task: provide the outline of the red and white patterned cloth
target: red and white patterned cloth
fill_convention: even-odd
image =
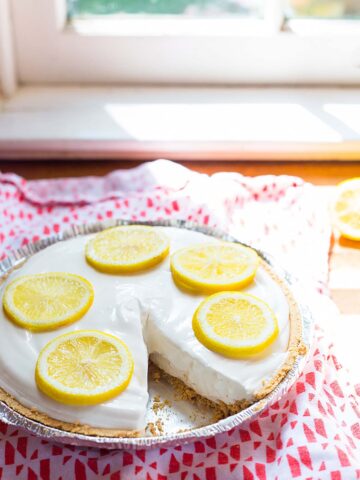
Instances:
[[[251,480],[316,479],[349,480],[360,478],[359,449],[360,432],[358,402],[360,388],[354,388],[336,357],[333,347],[322,328],[338,313],[326,294],[327,266],[330,238],[330,230],[326,207],[317,197],[316,189],[298,178],[285,176],[264,176],[252,178],[230,173],[220,173],[210,176],[199,174],[171,162],[160,160],[126,171],[116,171],[103,178],[92,178],[27,181],[13,174],[0,174],[0,259],[5,258],[11,250],[67,229],[72,225],[117,218],[140,220],[183,219],[220,228],[247,242],[270,252],[290,271],[296,274],[304,286],[304,294],[311,305],[316,322],[314,346],[309,360],[300,378],[285,396],[249,423],[217,436],[178,447],[131,451],[110,451],[61,445],[39,439],[18,428],[0,422],[0,479],[89,480],[102,478],[111,480],[128,479],[161,480],[170,479],[193,480]]]

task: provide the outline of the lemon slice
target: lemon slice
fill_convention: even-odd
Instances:
[[[117,337],[97,330],[81,330],[59,336],[51,341],[41,350],[36,365],[35,378],[38,388],[46,395],[61,403],[72,405],[92,405],[104,402],[116,396],[126,389],[132,377],[134,366],[133,358],[126,344]]]
[[[248,356],[262,351],[274,341],[278,334],[278,324],[275,314],[265,302],[255,296],[238,292],[221,292],[208,297],[200,304],[193,317],[193,328],[195,335],[200,342],[209,349],[228,357],[239,358]]]
[[[211,293],[226,290],[236,290],[247,285],[253,281],[259,262],[259,258],[256,252],[250,248],[238,244],[222,242],[224,243],[204,244],[196,245],[178,250],[171,256],[171,269],[175,282],[182,286],[187,286],[192,289],[196,289],[204,292]]]
[[[92,304],[94,297],[94,291],[91,283],[81,276],[63,272],[51,272],[18,277],[7,286],[3,298],[3,306],[6,313],[11,320],[20,326],[35,331],[50,330],[73,322],[81,318],[88,310]]]
[[[148,226],[132,225],[134,226],[122,226],[109,229],[99,233],[86,244],[86,259],[92,266],[101,271],[108,273],[124,273],[142,270],[154,266],[163,260],[167,255],[169,251],[169,239],[158,229]]]
[[[354,178],[340,183],[337,187],[336,197],[333,208],[334,221],[339,230],[344,237],[354,240],[360,240],[360,177],[358,178]]]

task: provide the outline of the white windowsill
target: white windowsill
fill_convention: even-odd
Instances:
[[[311,145],[325,144],[335,149],[344,144],[357,144],[360,140],[360,88],[218,88],[114,87],[25,87],[18,90],[17,94],[9,100],[0,100],[0,141],[30,140],[59,141],[112,141],[121,142],[181,144],[185,142],[195,144],[233,144],[238,146],[257,145],[265,151],[268,144]]]

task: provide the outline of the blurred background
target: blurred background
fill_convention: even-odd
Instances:
[[[160,158],[176,161],[194,171],[209,175],[225,172],[236,172],[251,178],[263,175],[281,175],[275,179],[281,184],[283,175],[296,176],[314,184],[317,197],[310,205],[320,203],[326,213],[337,191],[336,184],[353,177],[360,177],[360,0],[0,0],[0,169],[4,184],[46,186],[50,192],[57,185],[59,197],[65,193],[67,181],[46,182],[51,178],[101,176]],[[338,227],[333,229],[328,287],[342,314],[335,332],[350,365],[357,365],[360,318],[360,243],[356,236],[348,237]],[[20,242],[41,237],[47,229],[38,221],[36,234],[23,214],[10,214],[4,206],[8,232],[13,232],[13,218],[18,218],[16,234]],[[360,232],[360,192],[356,181],[350,195],[346,192],[345,220]],[[94,177],[80,182],[90,193]],[[329,251],[327,242],[322,252],[326,269]],[[256,206],[264,217],[262,203],[255,200]],[[165,170],[164,183],[174,181]],[[306,223],[305,213],[299,210],[299,219]],[[52,218],[55,233],[61,224]],[[25,222],[31,234],[24,234]],[[33,184],[26,181],[46,179]],[[77,186],[77,179],[68,183]]]

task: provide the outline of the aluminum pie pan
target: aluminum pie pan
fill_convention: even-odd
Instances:
[[[113,449],[137,449],[152,448],[160,446],[174,446],[228,431],[254,418],[265,409],[284,395],[300,375],[306,363],[308,354],[297,356],[291,369],[277,386],[272,390],[270,394],[240,412],[213,423],[200,426],[198,419],[184,425],[177,405],[166,410],[163,414],[171,428],[163,434],[155,436],[145,436],[132,438],[98,437],[69,432],[48,426],[26,417],[14,410],[5,403],[0,401],[0,420],[8,424],[25,429],[29,432],[44,439],[69,444],[86,447],[95,447]],[[112,226],[137,224],[155,226],[173,227],[187,229],[203,233],[224,240],[239,243],[248,246],[232,236],[213,228],[196,224],[182,220],[146,221],[147,222],[124,220],[109,220],[109,221],[71,227],[72,229],[27,245],[13,253],[0,263],[0,278],[4,278],[14,270],[20,267],[29,257],[55,243],[68,240],[79,236],[99,232]],[[301,341],[308,353],[311,346],[313,334],[313,321],[311,310],[302,298],[297,279],[281,267],[271,255],[251,246],[259,255],[289,287],[293,294],[300,312],[302,327],[302,336]],[[150,387],[150,396],[154,397],[164,385]]]

